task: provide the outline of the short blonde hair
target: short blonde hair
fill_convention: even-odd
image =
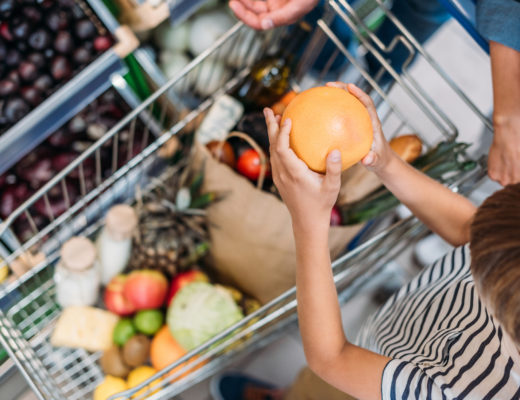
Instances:
[[[470,247],[471,257],[471,269],[477,290],[503,328],[516,343],[520,346],[520,183],[518,184],[510,185],[492,195],[478,208],[471,227]]]

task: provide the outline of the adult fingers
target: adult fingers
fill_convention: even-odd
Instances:
[[[276,142],[279,131],[279,123],[276,119],[275,115],[271,109],[266,107],[264,110],[264,114],[266,121],[267,128],[270,145],[273,147],[276,145]]]
[[[326,83],[326,86],[329,87],[334,87],[342,89],[348,91],[347,84],[342,82],[336,81],[334,82],[330,82]]]
[[[366,167],[372,167],[376,165],[378,160],[378,156],[376,152],[371,150],[361,161],[362,164]]]
[[[272,8],[269,12],[260,14],[261,23],[262,29],[270,29],[274,27],[283,26],[288,25],[294,23],[300,19],[304,14],[305,16],[306,11],[301,9],[301,7],[297,1],[290,1],[276,9]]]
[[[254,29],[259,30],[263,30],[262,26],[260,16],[256,13],[245,7],[243,3],[237,0],[229,1],[229,6],[237,18],[244,22],[247,25]]]
[[[340,185],[341,181],[341,170],[342,166],[341,159],[341,154],[339,150],[333,150],[328,156],[326,162],[326,174],[323,181],[324,188],[329,191],[334,191],[339,190]]]
[[[251,11],[257,13],[264,13],[269,11],[268,5],[267,2],[263,1],[253,0],[236,0],[243,4],[243,6],[250,10]]]
[[[283,123],[279,131],[276,146],[276,151],[280,153],[289,150],[290,140],[290,135],[292,123],[290,119],[288,117]]]
[[[376,111],[375,106],[370,96],[364,92],[359,88],[353,84],[349,83],[347,86],[348,91],[353,95],[360,100],[362,104],[366,107],[370,116],[372,124],[374,130],[380,130],[381,126],[379,118]]]

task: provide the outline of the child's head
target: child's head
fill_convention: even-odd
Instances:
[[[471,253],[471,270],[479,294],[503,328],[515,342],[520,347],[520,183],[514,185],[510,185],[490,196],[478,209],[471,227],[470,249]]]

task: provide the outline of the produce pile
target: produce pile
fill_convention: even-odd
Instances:
[[[191,171],[181,162],[170,169],[166,179],[149,192],[138,194],[134,208],[137,218],[137,225],[131,237],[131,254],[123,271],[113,277],[102,291],[103,307],[95,307],[90,304],[78,304],[65,307],[51,336],[51,345],[58,347],[82,348],[89,351],[103,351],[99,364],[106,376],[94,392],[94,399],[105,399],[115,393],[135,386],[259,308],[259,302],[231,287],[217,284],[205,268],[204,256],[209,248],[204,208],[215,200],[215,194],[201,192],[203,176],[200,172]],[[119,262],[115,252],[103,252],[103,245],[105,238],[101,232],[96,242],[99,253],[99,268],[103,269],[108,261],[112,265]],[[63,290],[64,283],[57,280],[57,292]]]
[[[95,100],[55,132],[45,141],[8,171],[0,176],[0,218],[6,218],[19,206],[60,171],[66,167],[85,150],[101,137],[131,110],[114,89],[110,89]],[[144,124],[137,120],[133,139],[127,129],[118,135],[118,167],[122,166],[131,158],[138,154],[147,143],[143,143]],[[63,191],[60,184],[49,193],[50,206],[55,217],[61,215],[67,208]],[[100,150],[102,178],[109,176],[112,172],[113,145],[110,141]],[[42,197],[31,209],[32,215],[37,228],[43,226],[49,221],[49,212]],[[79,171],[76,169],[69,174],[67,180],[67,194],[72,205],[80,196]],[[28,220],[22,217],[17,219],[12,227],[22,243],[34,234]],[[95,186],[95,165],[93,157],[89,157],[82,165],[87,191]]]
[[[0,0],[0,134],[12,126],[91,62],[100,54],[112,46],[114,40],[92,13],[87,14],[77,1],[71,0],[44,1],[34,0],[19,1],[13,0]]]

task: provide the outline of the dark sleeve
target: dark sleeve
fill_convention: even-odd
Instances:
[[[487,39],[497,42],[514,49],[520,52],[520,0],[477,0],[477,28],[481,35]]]

